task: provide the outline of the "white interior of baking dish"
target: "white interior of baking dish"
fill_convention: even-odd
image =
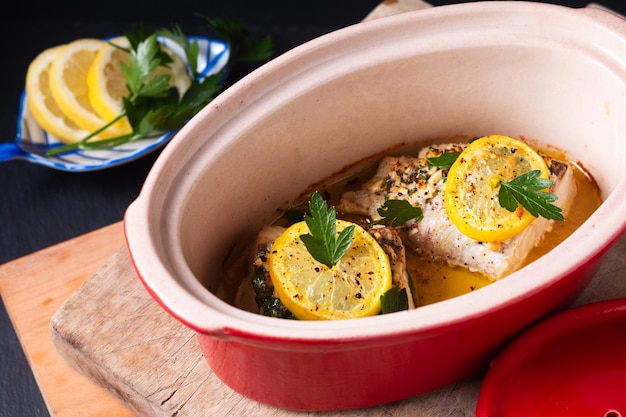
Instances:
[[[173,314],[195,328],[217,333],[233,326],[247,332],[272,332],[293,337],[317,337],[403,330],[416,321],[427,327],[444,320],[459,320],[543,286],[577,266],[569,263],[590,258],[589,252],[603,247],[624,227],[626,150],[626,27],[621,20],[605,12],[522,2],[486,2],[433,8],[356,25],[308,43],[272,61],[227,90],[197,116],[168,145],[156,163],[137,202],[133,203],[127,217],[143,219],[127,221],[127,232],[137,234],[137,229],[149,230],[143,238],[130,238],[131,249],[150,251],[163,261],[140,264],[142,278]],[[216,289],[224,258],[235,245],[254,236],[258,229],[306,188],[357,161],[404,142],[424,142],[458,134],[465,135],[503,134],[533,140],[565,150],[570,158],[581,163],[596,179],[607,202],[568,240],[550,254],[515,274],[529,274],[523,281],[511,277],[466,296],[414,310],[408,315],[368,318],[350,322],[297,323],[249,314],[230,306],[204,288]],[[372,329],[371,323],[385,319],[385,329]],[[173,286],[166,275],[177,277]]]

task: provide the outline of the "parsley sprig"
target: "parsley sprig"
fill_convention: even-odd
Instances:
[[[397,227],[412,219],[419,221],[423,218],[423,213],[420,207],[414,207],[406,200],[397,200],[392,199],[384,201],[383,207],[377,209],[378,214],[382,217],[381,222],[393,227]]]
[[[518,204],[520,205],[535,217],[541,216],[547,219],[563,221],[562,209],[552,203],[558,199],[556,195],[549,192],[543,191],[551,186],[553,181],[539,177],[541,171],[537,170],[532,170],[507,182],[501,182],[498,196],[500,205],[508,211],[513,212],[518,208]]]
[[[407,292],[405,288],[400,289],[397,285],[394,285],[380,297],[381,309],[381,314],[387,314],[395,312],[404,311],[409,309],[408,297]]]
[[[48,150],[47,156],[62,154],[78,149],[109,149],[137,139],[161,135],[178,129],[222,91],[227,73],[235,62],[249,62],[267,59],[273,54],[271,37],[267,37],[257,42],[246,40],[249,34],[243,23],[235,19],[215,18],[205,18],[210,29],[225,41],[229,48],[229,61],[220,72],[203,78],[197,72],[197,60],[199,52],[199,46],[196,40],[190,41],[178,26],[174,26],[171,30],[167,28],[152,32],[140,23],[133,31],[125,34],[132,48],[126,51],[130,54],[130,65],[120,64],[129,92],[128,96],[123,97],[123,110],[117,117],[76,143],[59,146]],[[154,70],[160,66],[165,66],[172,62],[171,57],[159,47],[158,35],[164,36],[178,43],[184,51],[192,84],[181,98],[177,89],[169,86],[170,74],[154,75]],[[104,140],[95,140],[95,136],[104,131],[124,117],[127,117],[132,129],[131,133]]]
[[[327,204],[319,193],[315,192],[312,196],[309,206],[311,215],[304,215],[304,219],[311,233],[299,235],[309,252],[315,260],[331,268],[340,260],[347,251],[351,245],[354,232],[354,225],[350,225],[340,232],[339,236],[336,237],[336,212],[334,207],[328,208]]]
[[[448,152],[444,153],[437,157],[426,158],[430,166],[433,166],[443,170],[449,170],[452,165],[460,155],[460,152],[456,151],[451,151],[453,152]]]
[[[498,195],[499,204],[508,211],[514,212],[520,205],[535,217],[541,216],[547,219],[560,221],[564,220],[561,208],[551,203],[558,199],[558,196],[545,190],[553,184],[551,180],[540,178],[540,170],[534,170],[521,175],[510,181],[506,182],[504,181],[500,182],[500,189]],[[449,170],[453,163],[457,160],[461,152],[447,152],[438,157],[428,158],[428,164],[444,170]]]

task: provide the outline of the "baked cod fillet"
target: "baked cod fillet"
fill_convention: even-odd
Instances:
[[[451,265],[465,267],[472,271],[481,273],[496,281],[520,268],[530,251],[540,243],[544,235],[552,229],[554,221],[538,217],[520,233],[510,239],[500,242],[482,242],[472,239],[461,233],[448,217],[444,206],[445,172],[440,168],[429,166],[427,158],[437,157],[447,152],[461,152],[466,144],[442,144],[422,148],[417,157],[407,156],[387,156],[382,159],[373,177],[359,190],[344,193],[336,209],[342,212],[368,216],[373,220],[381,219],[377,212],[387,199],[406,200],[423,211],[423,219],[418,222],[409,221],[399,229],[405,245],[422,255],[447,262]],[[568,213],[577,190],[572,167],[566,162],[543,156],[551,172],[550,179],[554,183],[549,191],[559,197],[555,204],[561,208],[565,217]]]

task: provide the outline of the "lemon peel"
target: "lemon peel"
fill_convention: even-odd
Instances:
[[[72,143],[77,142],[87,135],[87,131],[81,128],[71,119],[65,115],[54,98],[51,89],[51,84],[49,75],[50,67],[62,46],[56,46],[44,50],[35,57],[28,66],[25,85],[26,93],[26,103],[35,121],[46,131],[61,141],[68,143]]]
[[[87,84],[87,74],[99,49],[105,42],[99,39],[84,38],[73,41],[62,46],[58,51],[50,67],[49,74],[51,92],[58,105],[65,115],[82,129],[88,132],[93,132],[103,127],[107,123],[95,111],[88,100],[89,88]],[[123,133],[116,129],[110,128],[98,134],[102,138],[114,137]]]

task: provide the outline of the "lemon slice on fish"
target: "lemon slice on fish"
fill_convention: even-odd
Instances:
[[[548,178],[549,170],[544,159],[524,141],[501,135],[493,135],[480,138],[469,144],[452,165],[447,175],[444,200],[447,214],[450,219],[464,235],[476,240],[487,242],[502,242],[523,231],[535,218],[526,210],[521,207],[511,213],[500,205],[498,197],[501,182],[508,182],[532,170],[540,170],[540,178]]]
[[[273,242],[268,261],[271,279],[279,299],[298,319],[311,320],[349,319],[374,315],[380,312],[380,297],[392,287],[391,268],[387,255],[379,244],[369,233],[359,226],[355,225],[352,243],[345,255],[331,268],[320,263],[311,256],[299,236],[310,232],[304,221],[293,225]],[[337,234],[353,223],[337,220],[336,230]]]

